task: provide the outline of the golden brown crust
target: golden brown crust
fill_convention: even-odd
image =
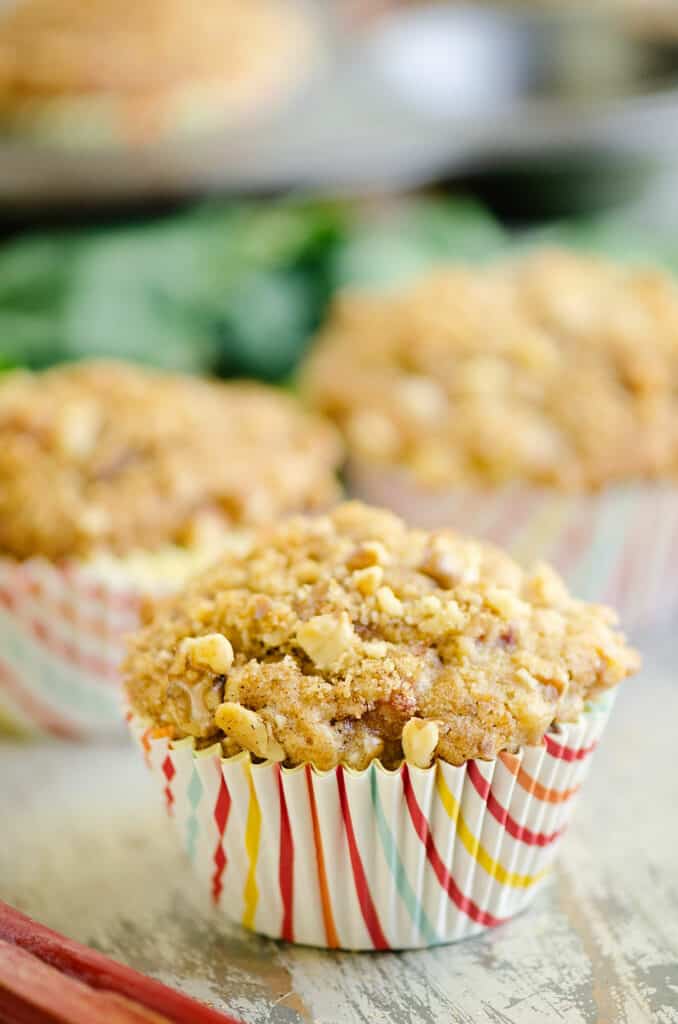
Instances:
[[[290,69],[308,57],[309,41],[303,19],[280,0],[204,0],[197,6],[182,0],[134,0],[133,4],[108,0],[23,0],[0,15],[0,116],[21,116],[55,100],[100,98],[110,104],[127,105],[130,135],[136,130],[160,128],[165,113],[176,114],[179,95],[219,96],[222,116],[230,98],[252,102],[263,99],[290,74]]]
[[[556,249],[483,270],[449,268],[432,273],[399,294],[349,294],[338,301],[306,369],[306,387],[314,404],[334,419],[345,434],[353,456],[365,464],[403,467],[428,487],[492,486],[515,480],[556,488],[586,490],[625,480],[675,478],[678,465],[678,285],[664,272],[624,268]]]
[[[329,768],[341,762],[362,769],[376,756],[392,766],[404,755],[419,765],[436,756],[455,764],[538,741],[554,720],[574,720],[587,702],[637,669],[637,656],[615,629],[613,612],[572,600],[559,578],[544,566],[529,574],[497,550],[447,531],[412,531],[391,514],[348,502],[326,517],[293,519],[260,531],[247,555],[230,555],[190,584],[182,594],[159,604],[146,626],[132,639],[125,668],[128,693],[135,711],[178,736],[194,735],[202,742],[221,740],[227,755],[246,748],[256,756]]]
[[[194,546],[204,525],[247,527],[286,512],[326,507],[338,492],[334,474],[341,452],[333,428],[301,409],[292,397],[274,389],[248,383],[222,383],[166,374],[119,363],[87,362],[62,366],[40,374],[14,373],[0,378],[0,553],[21,558],[40,555],[53,559],[70,556],[88,556],[101,550],[122,554],[138,549],[155,550],[169,543]]]

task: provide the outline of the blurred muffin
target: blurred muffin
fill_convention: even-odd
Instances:
[[[281,0],[211,0],[195,5],[183,0],[145,0],[123,4],[108,0],[18,0],[4,9],[0,18],[0,124],[6,131],[34,134],[43,139],[77,145],[146,142],[250,116],[259,107],[274,103],[311,62],[312,33],[298,7]]]
[[[192,777],[182,736],[195,739],[191,747],[210,759],[204,775],[219,778],[221,764],[232,799],[238,801],[226,767],[242,778],[242,752],[261,762],[254,784],[265,817],[262,843],[272,843],[271,857],[277,846],[277,823],[268,819],[267,785],[280,786],[279,762],[287,765],[289,785],[295,787],[293,766],[310,765],[324,773],[319,816],[328,844],[337,826],[328,793],[354,779],[352,822],[366,836],[378,827],[370,803],[360,805],[360,775],[376,761],[396,773],[390,784],[407,786],[401,763],[431,772],[431,790],[438,770],[444,779],[461,777],[472,758],[491,762],[529,746],[542,749],[546,732],[586,719],[585,708],[639,667],[637,656],[614,626],[614,613],[573,599],[555,573],[543,565],[528,574],[499,551],[449,531],[410,530],[394,515],[357,504],[344,504],[327,517],[297,518],[260,529],[247,553],[229,553],[178,594],[155,605],[144,628],[131,641],[125,671],[128,696],[148,745],[160,738],[188,763],[184,778]],[[302,843],[309,799],[300,806],[290,790],[286,804],[293,847]],[[440,837],[447,851],[455,830],[449,820]],[[400,835],[401,849],[407,851],[411,822]],[[177,809],[186,803],[180,784],[174,791]],[[302,880],[310,899],[315,872]],[[210,819],[210,805],[198,811],[201,821]],[[350,877],[338,873],[336,893]],[[245,820],[251,812],[239,805],[238,818]],[[175,778],[165,765],[165,786]],[[537,788],[549,779],[550,762]],[[390,886],[379,902],[387,907]],[[346,776],[341,765],[359,774]]]
[[[349,445],[353,486],[359,495],[391,506],[424,524],[451,523],[507,544],[520,558],[548,557],[587,598],[625,602],[619,583],[654,606],[677,588],[661,574],[662,553],[678,528],[675,482],[678,467],[678,286],[668,274],[653,269],[632,269],[564,251],[539,251],[523,259],[483,269],[443,268],[395,294],[350,294],[338,300],[306,368],[305,385],[313,403],[340,425]],[[629,567],[638,534],[654,520],[656,557],[644,555]],[[591,550],[610,521],[616,525],[608,534],[615,549]],[[570,544],[565,533],[572,528],[587,539]],[[633,581],[649,569],[653,578]],[[500,503],[488,504],[488,492]]]
[[[251,526],[289,511],[310,510],[328,506],[338,495],[334,472],[340,453],[334,429],[300,409],[292,398],[273,389],[247,383],[220,383],[165,374],[123,364],[93,362],[65,365],[40,374],[17,372],[0,379],[0,610],[5,609],[0,624],[9,634],[21,619],[30,635],[1,649],[7,674],[35,685],[36,692],[46,682],[43,667],[26,655],[37,643],[39,656],[62,658],[62,673],[78,668],[85,689],[95,664],[115,679],[121,633],[137,622],[140,601],[146,594],[173,588],[226,545],[242,546]],[[97,629],[107,642],[95,655],[92,649]]]

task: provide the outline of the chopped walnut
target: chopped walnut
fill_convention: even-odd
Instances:
[[[378,606],[381,611],[391,616],[398,617],[402,615],[404,610],[403,604],[394,593],[390,587],[386,586],[382,586],[377,590],[376,597]]]
[[[429,768],[439,739],[439,727],[435,721],[427,721],[415,717],[406,722],[402,734],[402,745],[404,756],[407,762],[420,768]]]
[[[362,543],[353,551],[346,564],[349,569],[354,571],[373,566],[384,566],[388,560],[388,555],[383,544],[378,541],[370,540]]]
[[[318,668],[327,669],[332,668],[350,648],[356,638],[350,622],[344,614],[338,618],[332,615],[328,614],[316,616],[300,625],[296,634],[296,640]]]
[[[132,641],[125,669],[127,689],[134,709],[160,727],[171,726],[177,735],[195,735],[201,743],[224,741],[227,754],[244,748],[259,757],[283,758],[290,764],[312,763],[324,771],[342,763],[361,770],[377,757],[393,768],[404,758],[425,768],[434,756],[455,765],[475,757],[489,758],[539,741],[553,722],[576,720],[584,705],[637,669],[638,658],[611,624],[606,609],[576,601],[564,591],[545,589],[501,552],[448,531],[413,530],[389,514],[351,503],[322,518],[298,517],[255,531],[247,548],[229,552],[173,598],[166,599]],[[422,568],[429,551],[446,548],[457,566],[458,582],[451,587],[438,586]],[[214,677],[212,657],[195,657],[195,644],[210,644],[214,636],[231,641],[227,670]],[[382,563],[351,570],[351,555],[375,540],[383,547]],[[311,561],[321,568],[317,583],[299,585],[298,571]],[[373,593],[364,593],[356,582],[378,568],[380,584]],[[196,637],[197,621],[208,636]],[[223,703],[213,713],[223,685]],[[195,694],[209,698],[198,705]]]
[[[367,568],[356,570],[353,574],[353,578],[359,591],[366,596],[374,594],[382,584],[384,575],[383,569],[378,565],[374,565]]]
[[[286,757],[283,749],[273,736],[270,728],[258,714],[238,704],[230,702],[224,702],[218,707],[214,716],[216,725],[222,730],[227,738],[234,741],[242,748],[249,751],[257,757],[273,761],[282,761]]]
[[[185,650],[189,660],[193,665],[205,667],[218,675],[227,674],[233,664],[234,652],[231,644],[227,637],[215,633],[193,638],[187,638],[184,642]]]

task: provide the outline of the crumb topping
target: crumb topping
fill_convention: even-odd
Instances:
[[[611,482],[638,479],[676,478],[678,461],[678,283],[660,270],[632,269],[561,250],[542,250],[524,259],[479,270],[454,267],[437,270],[397,294],[350,293],[338,299],[307,366],[305,384],[312,401],[341,427],[354,457],[368,464],[406,468],[422,483],[431,487],[498,485],[515,479],[543,486],[576,490],[596,489]]]
[[[222,383],[166,374],[119,363],[87,362],[70,364],[37,374],[19,372],[0,376],[0,554],[23,558],[40,555],[53,559],[72,556],[87,557],[102,551],[120,555],[139,550],[158,550],[169,544],[190,548],[213,547],[215,535],[226,528],[245,528],[281,514],[326,507],[338,494],[334,471],[341,453],[333,428],[301,409],[291,397],[272,388],[246,383]]]
[[[235,88],[243,79],[269,78],[267,69],[280,50],[286,56],[304,41],[298,17],[278,0],[202,0],[198,9],[183,0],[137,0],[133,3],[117,3],[112,0],[24,0],[4,10],[0,19],[0,97],[6,102],[28,96],[86,95],[111,93],[148,99],[177,84],[196,85],[230,81]]]
[[[449,531],[411,530],[392,514],[348,502],[328,516],[294,518],[258,531],[247,554],[230,554],[188,585],[183,593],[158,603],[131,642],[125,668],[127,690],[134,710],[178,737],[192,735],[202,744],[220,741],[227,756],[248,749],[253,756],[328,769],[342,762],[359,770],[376,758],[391,767],[404,758],[424,768],[435,756],[456,764],[537,742],[554,722],[575,720],[586,703],[638,669],[638,657],[615,627],[614,612],[572,599],[559,577],[545,565],[527,573],[500,551]]]

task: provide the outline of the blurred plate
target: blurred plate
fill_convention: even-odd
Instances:
[[[327,8],[316,20],[318,51],[323,57],[305,83],[274,111],[269,110],[247,126],[185,142],[125,150],[67,150],[16,142],[0,142],[0,201],[15,206],[170,198],[197,192],[275,190],[292,186],[342,190],[422,184],[451,172],[484,170],[507,160],[525,162],[582,151],[658,160],[678,153],[678,59],[624,36],[611,20],[577,9],[567,14],[444,4],[404,8],[373,22],[360,32],[351,31]]]

